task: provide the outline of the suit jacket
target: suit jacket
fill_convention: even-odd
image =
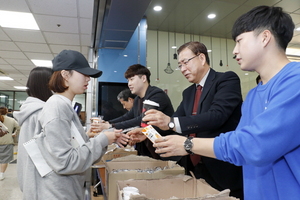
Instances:
[[[197,114],[192,116],[193,103],[196,90],[195,83],[183,91],[183,99],[173,116],[174,117],[178,117],[181,128],[182,135],[187,135],[192,133],[196,133],[196,137],[207,138],[213,138],[219,135],[219,134],[234,130],[238,124],[241,116],[241,110],[242,98],[239,78],[235,73],[230,71],[223,73],[211,69],[205,82],[199,102]],[[204,178],[207,182],[218,190],[231,189],[233,195],[235,192],[242,193],[242,168],[232,165],[232,164],[215,159],[202,156],[200,161],[203,161],[194,167],[189,165],[191,165],[189,155],[183,158],[179,163],[185,167],[187,171],[192,170],[197,178]],[[239,194],[234,196],[242,198]]]
[[[165,114],[169,116],[173,116],[174,110],[172,104],[167,94],[161,89],[157,87],[153,86],[149,86],[146,91],[144,98],[141,98],[138,96],[135,97],[134,102],[132,109],[123,115],[115,119],[108,121],[117,129],[123,129],[141,125],[142,114],[143,100],[149,100],[153,101],[161,105],[156,109],[161,111]],[[148,156],[155,158],[160,159],[160,156],[154,152],[152,141],[146,140],[145,141],[137,144],[136,147],[139,155],[143,155]],[[166,135],[170,133],[170,131],[163,131],[156,127],[154,128],[162,135]]]

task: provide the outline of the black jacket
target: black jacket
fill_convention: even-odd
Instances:
[[[169,116],[173,116],[174,110],[172,104],[167,94],[161,89],[157,87],[148,85],[149,86],[143,99],[138,96],[135,97],[133,106],[131,110],[123,115],[115,119],[108,121],[117,129],[123,129],[141,125],[142,113],[142,105],[144,100],[150,100],[155,102],[160,105],[157,110],[161,111],[165,114]],[[136,147],[139,155],[143,155],[148,156],[155,158],[160,159],[160,156],[154,153],[154,149],[151,141],[145,139],[145,141],[137,144]],[[162,135],[166,135],[170,133],[169,131],[163,131],[155,127],[156,130]]]
[[[213,138],[223,133],[234,130],[238,124],[241,116],[242,94],[241,96],[240,79],[234,72],[229,72],[221,73],[211,69],[204,85],[200,99],[197,114],[191,116],[196,88],[195,83],[183,91],[183,99],[173,116],[178,117],[182,133],[182,135],[187,135],[192,133],[196,133],[196,137],[205,138]],[[232,165],[232,164],[215,159],[202,156],[202,163],[198,164],[194,169],[189,160],[189,156],[186,156],[178,162],[185,167],[187,171],[193,171],[197,179],[198,178],[203,178],[212,186],[219,190],[231,189],[233,195],[242,198],[242,168]]]

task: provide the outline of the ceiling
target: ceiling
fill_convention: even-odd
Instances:
[[[153,30],[166,31],[225,38],[231,38],[231,29],[233,24],[237,17],[254,7],[261,4],[261,0],[142,0],[45,0],[0,0],[0,6],[1,10],[17,11],[24,12],[31,12],[38,23],[40,30],[36,31],[6,28],[0,27],[0,76],[4,74],[14,79],[13,81],[4,81],[0,80],[0,90],[16,90],[13,86],[25,86],[30,70],[35,67],[30,59],[52,60],[55,55],[64,49],[70,49],[79,51],[87,57],[88,53],[90,47],[97,48],[125,48],[138,23],[143,16],[147,17],[148,25],[148,29]],[[300,27],[300,0],[264,0],[264,5],[273,5],[283,7],[285,11],[291,14],[296,27]],[[295,31],[293,40],[288,47],[300,48],[300,31]],[[212,12],[216,14],[216,18],[211,20],[207,19],[207,15]],[[155,5],[160,5],[163,9],[159,12],[152,11]]]

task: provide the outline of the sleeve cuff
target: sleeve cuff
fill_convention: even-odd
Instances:
[[[174,118],[174,122],[177,134],[178,133],[182,133],[179,121],[178,117],[174,117],[173,120]]]

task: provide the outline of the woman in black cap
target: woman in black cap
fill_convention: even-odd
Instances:
[[[43,166],[34,168],[35,175],[32,186],[32,191],[30,199],[76,199],[80,200],[84,199],[86,173],[93,163],[97,162],[106,151],[108,145],[114,142],[120,133],[110,132],[102,133],[93,138],[89,139],[84,130],[77,115],[72,106],[72,101],[76,94],[82,94],[87,88],[90,77],[97,78],[103,73],[99,70],[91,68],[83,55],[76,51],[68,50],[64,50],[55,57],[53,61],[53,74],[50,80],[49,87],[55,93],[46,102],[39,118],[39,122],[41,126],[41,132],[36,139],[36,143],[44,161],[36,161]]]

